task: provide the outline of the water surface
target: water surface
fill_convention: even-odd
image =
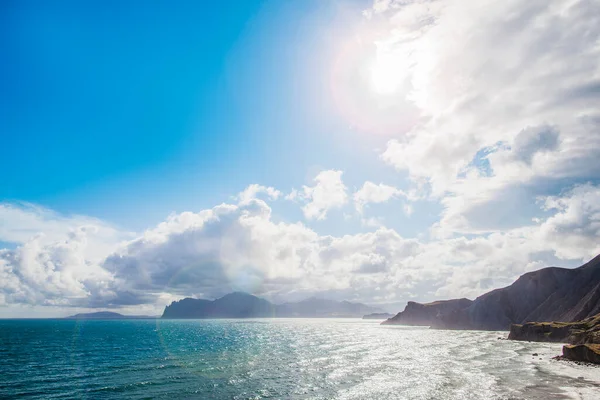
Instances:
[[[550,359],[560,353],[561,345],[497,340],[507,332],[443,331],[422,328],[381,326],[375,321],[340,319],[264,319],[259,320],[157,320],[93,321],[53,320],[0,320],[0,398],[50,399],[55,398],[111,399],[128,398],[186,399],[190,398],[241,399],[282,398],[299,399],[600,399],[600,369]]]

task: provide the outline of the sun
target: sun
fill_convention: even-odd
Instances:
[[[373,91],[379,94],[393,94],[398,90],[406,74],[406,70],[403,61],[391,55],[386,55],[378,54],[371,66],[370,71],[371,86]]]

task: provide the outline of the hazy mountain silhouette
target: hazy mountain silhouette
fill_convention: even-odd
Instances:
[[[65,318],[66,319],[152,319],[157,318],[156,316],[134,315],[124,315],[119,313],[106,311],[99,311],[101,312],[86,313],[82,313],[73,315]]]
[[[373,313],[362,316],[364,317],[361,318],[367,320],[373,319],[374,320],[378,320],[387,319],[393,317],[393,314],[385,313]]]
[[[162,318],[253,318],[276,317],[361,317],[366,314],[378,312],[382,310],[359,303],[321,299],[314,297],[295,303],[290,302],[279,305],[274,304],[264,299],[242,292],[234,292],[212,301],[201,299],[186,298],[172,303],[165,308]]]

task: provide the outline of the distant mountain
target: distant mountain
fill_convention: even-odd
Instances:
[[[114,312],[104,311],[99,312],[87,313],[82,313],[67,317],[64,319],[153,319],[158,318],[154,316],[132,315],[125,315]]]
[[[278,316],[287,317],[361,317],[365,314],[377,311],[375,308],[359,303],[354,303],[346,301],[334,301],[312,297],[303,301],[292,303],[285,303],[277,306],[277,310]]]
[[[403,324],[428,325],[436,328],[455,329],[508,330],[511,324],[522,324],[526,322],[546,322],[553,321],[570,322],[582,320],[600,313],[600,255],[578,268],[570,269],[551,267],[524,274],[508,287],[491,291],[479,297],[472,302],[465,299],[425,304],[409,303],[403,312],[384,322],[386,324]]]
[[[186,298],[172,303],[165,308],[162,318],[244,318],[309,317],[360,317],[366,313],[373,313],[381,310],[359,303],[353,303],[345,301],[337,301],[321,299],[313,297],[296,303],[286,303],[279,305],[273,304],[266,300],[243,292],[235,292],[212,301],[201,299]]]
[[[381,320],[388,319],[394,316],[392,315],[394,314],[384,313],[372,313],[363,316],[362,319],[368,319]]]
[[[249,294],[241,292],[234,292],[213,301],[201,299],[186,298],[172,303],[166,307],[161,318],[235,318],[270,317],[274,316],[276,306],[265,300]]]

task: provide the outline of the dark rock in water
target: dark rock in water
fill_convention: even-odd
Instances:
[[[508,339],[513,340],[548,342],[562,342],[575,344],[594,343],[600,343],[600,314],[595,316],[581,321],[573,322],[531,322],[523,324],[512,324]]]
[[[448,314],[464,309],[473,303],[471,300],[465,298],[455,300],[439,301],[423,304],[411,301],[410,300],[404,310],[392,318],[390,318],[382,323],[388,325],[401,325],[424,326],[436,326],[440,323],[439,319],[441,315]]]
[[[522,324],[533,321],[548,322],[552,321],[569,322],[578,321],[600,313],[600,255],[582,266],[574,269],[550,267],[524,274],[508,287],[491,291],[479,297],[463,308],[465,299],[423,304],[410,302],[404,311],[384,323],[388,324],[421,325],[445,329],[507,330],[513,324]]]
[[[563,346],[563,357],[570,360],[575,361],[586,362],[591,363],[600,364],[600,344],[581,344],[579,345],[567,345]]]
[[[540,355],[537,353],[533,353],[532,356],[535,356],[533,357],[538,356]]]
[[[393,314],[385,313],[370,313],[372,314],[365,315],[361,318],[364,319],[369,319],[384,320],[393,317]]]

